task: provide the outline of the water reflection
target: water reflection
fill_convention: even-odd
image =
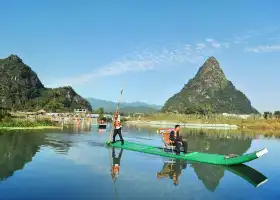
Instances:
[[[63,128],[62,132],[67,132],[67,131],[79,133],[91,132],[92,130],[92,124],[88,121],[82,121],[82,122],[75,124],[71,125],[67,125],[67,124],[63,126]]]
[[[31,161],[34,156],[39,150],[39,146],[44,143],[44,137],[33,137],[33,136],[29,134],[20,133],[0,133],[0,181],[4,180],[13,175],[15,171],[22,169],[26,163]]]
[[[232,166],[223,166],[213,165],[198,163],[190,162],[189,164],[194,170],[196,174],[198,179],[202,181],[206,189],[212,192],[214,192],[218,186],[220,181],[224,176],[226,170],[242,178],[255,187],[257,187],[261,185],[267,181],[267,177],[258,171],[244,164]],[[172,180],[175,186],[179,184],[179,177],[182,173],[182,170],[187,168],[187,162],[181,160],[175,159],[171,159],[164,162],[163,166],[161,171],[156,174],[157,178],[168,178]]]
[[[194,168],[194,170],[197,175],[198,179],[202,181],[205,187],[206,188],[210,191],[214,192],[218,186],[220,181],[224,176],[226,170],[233,173],[238,176],[239,176],[250,183],[251,184],[256,187],[265,182],[268,179],[263,174],[252,168],[244,164],[232,166],[224,166],[210,165],[194,163],[190,166]]]
[[[173,180],[174,185],[178,185],[179,183],[179,177],[181,174],[183,169],[186,169],[187,165],[187,161],[175,159],[176,160],[170,160],[170,162],[168,162],[166,161],[163,166],[161,171],[156,173],[157,178],[171,178],[169,179]]]
[[[122,158],[123,149],[120,149],[120,151],[116,157],[116,150],[113,146],[112,151],[112,158],[113,162],[111,168],[111,174],[113,182],[115,182],[117,179],[119,175],[120,166],[121,156]]]
[[[48,135],[43,132],[39,133],[27,133],[11,132],[9,133],[0,133],[0,181],[4,180],[8,178],[13,175],[15,171],[23,169],[26,163],[31,162],[33,157],[39,152],[41,147],[49,147],[53,149],[58,153],[62,153],[66,154],[70,148],[73,144],[73,141],[69,140],[69,136],[58,135],[62,133]]]
[[[171,180],[175,186],[179,185],[179,180],[182,173],[188,166],[193,168],[198,180],[202,181],[205,188],[209,191],[214,192],[217,188],[221,180],[224,176],[226,171],[232,172],[234,174],[239,176],[251,184],[256,187],[265,182],[268,179],[263,174],[250,167],[246,165],[227,166],[213,165],[198,163],[175,159],[164,161],[161,171],[157,172],[156,175],[157,179],[167,178]],[[201,132],[198,134],[193,134],[193,132],[189,134],[185,132],[184,136],[188,141],[190,151],[196,151],[209,153],[222,154],[237,154],[241,155],[247,152],[251,146],[252,142],[252,138],[248,137],[234,137],[230,136],[226,137],[209,136],[207,133],[199,131]],[[151,130],[148,130],[149,136],[151,136]],[[137,136],[133,137],[136,138]]]
[[[108,195],[108,199],[113,199],[113,186],[116,194],[116,184],[120,196],[131,198],[136,192],[139,198],[153,197],[154,194],[163,193],[165,199],[175,198],[186,194],[184,190],[178,190],[178,186],[186,187],[191,198],[197,197],[197,189],[202,194],[209,195],[209,191],[219,199],[220,191],[215,193],[220,184],[222,179],[226,179],[223,183],[223,187],[231,187],[232,185],[240,191],[238,179],[243,180],[249,183],[241,186],[251,195],[254,188],[250,189],[251,185],[257,187],[266,182],[267,177],[256,170],[245,165],[231,166],[221,166],[205,164],[173,159],[114,148],[105,148],[104,143],[107,139],[110,128],[105,132],[98,133],[98,127],[84,129],[82,133],[70,127],[58,133],[41,132],[37,133],[16,132],[0,133],[0,189],[2,193],[10,188],[4,195],[4,199],[12,199],[13,195],[19,197],[26,194],[23,192],[31,189],[35,192],[29,194],[30,199],[49,199],[54,195],[65,193],[70,199],[75,194],[77,199],[84,199],[99,198]],[[242,154],[246,152],[252,144],[252,138],[220,138],[207,135],[199,135],[185,134],[193,151],[200,151],[225,154],[229,153]],[[155,132],[141,128],[141,134],[128,129],[129,134],[128,141],[137,138],[137,142],[160,146],[161,142]],[[256,161],[254,166],[259,167],[272,179],[255,193],[265,191],[269,187],[275,188],[277,184],[276,178],[277,174],[276,167],[272,169],[273,166],[280,166],[268,161]],[[23,169],[26,163],[33,162],[11,179],[14,172]],[[232,178],[232,173],[238,176],[236,181],[228,180]],[[17,190],[18,195],[12,192],[13,188]],[[45,194],[42,194],[41,190],[45,190]],[[229,191],[230,195],[236,192]],[[36,159],[32,160],[35,155]]]

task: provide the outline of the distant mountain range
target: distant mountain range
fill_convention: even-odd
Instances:
[[[125,102],[121,102],[120,105],[120,112],[127,113],[138,113],[136,112],[143,113],[152,113],[156,112],[160,110],[162,106],[159,105],[149,104],[141,102],[131,102],[129,103]],[[115,112],[115,111],[117,104],[116,102],[103,100],[100,99],[90,98],[85,99],[89,102],[93,110],[97,110],[98,108],[103,107],[104,111],[107,112]]]

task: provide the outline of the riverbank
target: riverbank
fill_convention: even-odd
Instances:
[[[0,130],[36,130],[51,129],[61,129],[61,127],[57,126],[37,126],[33,127],[0,127]]]
[[[167,114],[156,114],[154,115],[145,117],[137,118],[130,118],[126,123],[130,124],[145,125],[159,127],[172,127],[176,124],[180,125],[187,128],[200,128],[213,129],[234,129],[262,131],[262,130],[269,131],[280,131],[280,119],[270,118],[272,119],[265,119],[260,116],[252,116],[245,119],[238,117],[229,117],[221,115],[207,115],[209,116],[193,115]]]
[[[45,120],[32,121],[28,120],[22,120],[10,118],[5,118],[0,121],[0,130],[33,130],[52,129],[61,129],[61,126],[57,125],[57,123],[51,122],[53,121]]]
[[[181,126],[181,127],[190,128],[197,128],[202,129],[200,128],[217,129],[238,129],[238,127],[237,125],[223,124],[208,124],[190,123],[173,122],[167,121],[151,121],[139,120],[135,120],[133,121],[128,121],[126,122],[127,124],[140,125],[158,127],[164,128],[169,127],[173,127],[177,124]]]

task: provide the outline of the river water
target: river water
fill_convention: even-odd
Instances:
[[[104,144],[108,137],[109,127],[105,132],[99,131],[94,126],[83,129],[71,128],[58,132],[18,132],[0,133],[0,199],[6,200],[13,199],[36,199],[40,200],[69,199],[154,199],[158,198],[162,200],[169,199],[212,199],[219,200],[225,199],[229,200],[234,199],[280,199],[280,163],[279,159],[280,145],[280,140],[276,138],[268,138],[260,136],[255,138],[242,135],[238,137],[212,134],[191,134],[187,129],[181,132],[188,139],[190,151],[199,151],[224,154],[234,153],[241,154],[254,151],[266,147],[269,153],[260,158],[240,166],[227,167],[174,160],[158,156],[124,150],[116,149],[106,148]],[[158,146],[162,146],[161,140],[155,132],[156,128],[124,127],[123,133],[125,140]],[[113,162],[120,162],[120,170],[118,175],[112,175],[110,169]]]

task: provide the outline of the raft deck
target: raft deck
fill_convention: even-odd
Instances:
[[[158,147],[142,144],[131,142],[125,141],[124,146],[123,144],[122,146],[120,141],[115,142],[117,143],[107,143],[108,146],[120,148],[139,152],[156,155],[173,158],[186,160],[212,164],[221,165],[233,165],[245,163],[253,160],[258,158],[262,156],[268,152],[266,148],[263,149],[258,151],[247,154],[241,155],[235,157],[231,157],[227,158],[227,155],[213,154],[197,152],[193,152],[186,154],[185,154],[181,152],[179,156],[173,153],[164,151],[164,149]]]

